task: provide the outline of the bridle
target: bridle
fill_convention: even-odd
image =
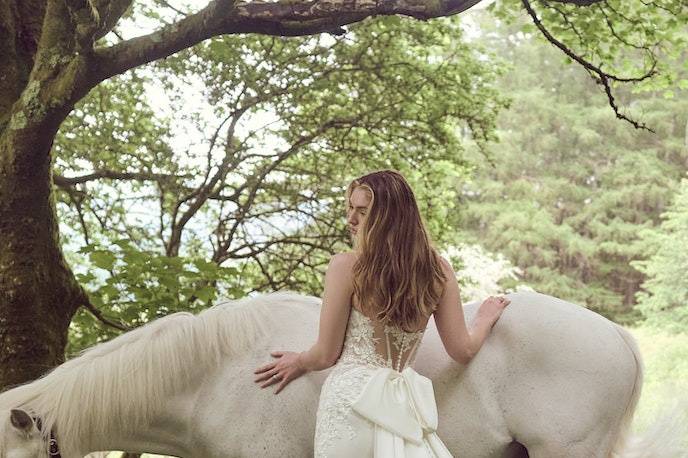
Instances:
[[[52,429],[51,428],[50,436],[48,444],[49,446],[48,450],[49,456],[56,458],[62,458],[57,442],[57,440]],[[40,432],[42,429],[42,422],[41,418],[35,415],[31,415],[31,417],[36,424]]]

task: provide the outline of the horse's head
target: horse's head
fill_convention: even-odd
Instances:
[[[36,419],[22,409],[12,409],[10,410],[0,411],[0,458],[45,458],[50,456],[41,433],[41,424],[40,419]]]

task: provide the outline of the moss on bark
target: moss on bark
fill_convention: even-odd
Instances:
[[[54,132],[46,131],[39,140],[23,131],[6,131],[0,137],[0,238],[4,246],[0,253],[0,389],[36,378],[55,365],[62,362],[69,323],[81,300],[82,291],[65,262],[60,246],[55,210],[51,195],[50,165],[49,152]],[[22,149],[42,149],[27,152]]]

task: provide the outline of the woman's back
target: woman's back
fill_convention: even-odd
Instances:
[[[384,324],[379,321],[364,314],[360,309],[354,295],[352,299],[352,307],[340,361],[351,362],[364,360],[374,365],[388,367],[400,372],[408,366],[412,365],[430,317],[424,319],[421,327],[415,331],[411,332],[404,331],[401,327],[391,324]]]
[[[436,434],[437,414],[432,382],[412,369],[412,365],[430,316],[439,298],[442,274],[437,256],[426,231],[412,191],[407,181],[398,171],[384,170],[371,173],[352,181],[347,190],[347,223],[353,238],[354,253],[347,253],[351,262],[348,269],[342,269],[342,280],[330,282],[332,290],[351,288],[338,296],[338,318],[341,325],[347,309],[349,313],[339,358],[322,386],[316,421],[315,458],[392,456],[400,453],[416,457],[452,457]]]
[[[414,448],[427,449],[426,453],[413,455],[447,457],[451,456],[434,432],[437,426],[436,404],[431,382],[411,369],[429,319],[425,318],[422,328],[408,333],[395,325],[382,323],[366,315],[352,304],[341,354],[322,387],[316,421],[315,442],[315,458],[325,458],[358,456],[365,457],[379,456],[380,450],[376,452],[372,447],[379,447],[388,451],[396,447],[391,443],[399,440],[410,454]]]

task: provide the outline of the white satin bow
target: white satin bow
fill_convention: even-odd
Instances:
[[[449,451],[436,433],[438,421],[437,409],[431,380],[408,366],[401,373],[391,368],[383,367],[378,368],[352,406],[353,410],[375,423],[375,435],[374,458],[424,458],[428,457],[453,458]]]

